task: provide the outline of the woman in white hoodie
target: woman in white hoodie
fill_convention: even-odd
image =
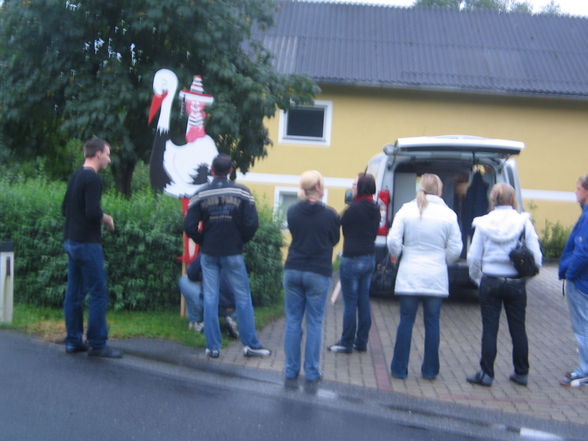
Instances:
[[[421,371],[423,378],[434,380],[439,373],[439,357],[438,353],[440,338],[439,316],[443,299],[449,295],[447,265],[458,259],[462,248],[462,239],[456,215],[442,200],[442,180],[435,174],[425,174],[421,177],[420,186],[416,199],[403,205],[395,216],[387,241],[391,257],[396,258],[402,254],[398,270],[395,287],[395,294],[400,298],[400,322],[398,326],[393,358],[391,364],[391,376],[402,379],[407,376],[413,326],[419,303],[423,304],[425,330],[424,355]]]
[[[514,187],[504,183],[498,183],[492,189],[490,195],[491,206],[495,208],[488,214],[474,219],[473,224],[475,230],[467,257],[470,276],[479,286],[479,294],[483,329],[480,370],[467,378],[468,382],[488,387],[492,385],[494,377],[494,363],[497,352],[497,336],[502,305],[504,305],[513,347],[513,358],[514,372],[509,379],[516,384],[527,386],[529,366],[528,357],[528,342],[525,328],[526,294],[525,279],[520,279],[509,257],[509,253],[515,246],[523,231],[527,247],[532,251],[536,265],[541,266],[542,258],[537,234],[530,220],[529,213],[518,213]]]

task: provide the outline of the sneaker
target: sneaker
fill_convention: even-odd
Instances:
[[[88,352],[88,356],[95,357],[110,358],[114,358],[118,359],[123,357],[122,352],[112,348],[109,346],[105,346],[100,349],[91,348]]]
[[[570,372],[565,374],[564,378],[560,381],[560,385],[567,387],[578,387],[584,384],[588,384],[588,376],[580,375],[575,372]]]
[[[204,323],[202,322],[193,322],[192,330],[197,333],[199,333],[203,332],[204,327]]]
[[[527,386],[528,382],[528,375],[522,375],[514,373],[508,377],[510,381],[522,386]]]
[[[262,347],[258,348],[252,348],[248,346],[245,346],[243,350],[244,356],[247,357],[265,357],[271,355],[271,350]]]
[[[476,384],[486,387],[490,387],[492,385],[493,379],[493,378],[486,374],[484,371],[481,370],[472,375],[467,377],[466,379],[469,383]]]
[[[347,347],[339,344],[335,344],[330,346],[329,345],[328,349],[330,352],[339,353],[344,353],[348,354],[352,353],[352,348]]]
[[[205,353],[209,358],[213,358],[214,359],[219,358],[220,354],[220,351],[218,350],[212,350],[208,348],[206,348]]]
[[[226,316],[225,321],[225,328],[230,338],[237,339],[239,338],[239,335],[238,326],[235,320],[230,317],[231,316]]]

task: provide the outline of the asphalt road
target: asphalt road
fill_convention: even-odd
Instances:
[[[503,428],[469,426],[467,421],[423,415],[413,415],[400,407],[373,406],[363,401],[354,401],[320,388],[306,386],[302,380],[296,388],[287,388],[282,384],[228,376],[210,371],[167,365],[128,356],[121,360],[90,359],[84,354],[66,355],[61,347],[39,342],[14,332],[0,330],[0,441],[7,441],[178,440],[336,440],[341,441],[374,440],[447,441],[509,439],[546,439],[522,437]]]

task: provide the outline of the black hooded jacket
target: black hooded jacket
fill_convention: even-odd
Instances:
[[[340,238],[340,219],[336,212],[322,203],[311,203],[307,201],[301,201],[289,208],[287,214],[288,227],[292,235],[292,241],[289,248],[288,255],[285,265],[285,269],[313,272],[330,277],[332,273],[332,256],[333,248],[338,242]]]

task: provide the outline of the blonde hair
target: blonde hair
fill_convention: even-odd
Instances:
[[[421,217],[424,210],[428,204],[426,197],[428,194],[437,196],[442,193],[443,185],[441,179],[435,174],[431,174],[427,173],[422,175],[420,182],[420,187],[417,193],[416,197],[416,201],[419,211]]]
[[[577,182],[585,189],[588,190],[588,174],[587,173],[586,175],[579,177]]]
[[[495,208],[497,206],[510,206],[516,210],[518,210],[518,206],[515,195],[515,189],[511,185],[504,183],[496,183],[493,187],[490,193],[490,200],[491,208]]]
[[[320,199],[321,195],[317,191],[318,188],[324,188],[324,181],[323,177],[320,172],[314,170],[310,170],[302,173],[300,177],[299,184],[298,198],[301,200]]]

